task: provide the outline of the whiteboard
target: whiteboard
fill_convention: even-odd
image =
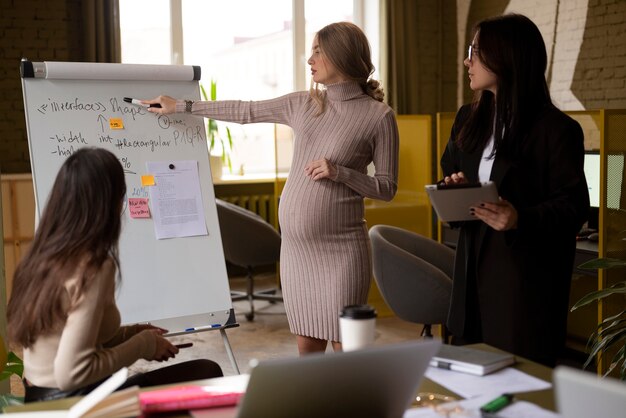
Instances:
[[[50,62],[38,63],[22,61],[22,82],[30,157],[38,218],[41,213],[58,171],[66,158],[79,148],[89,146],[105,148],[117,155],[125,171],[128,198],[137,197],[148,198],[148,189],[141,184],[141,176],[147,174],[147,163],[157,161],[197,160],[203,206],[208,235],[156,240],[153,219],[135,219],[130,217],[126,202],[123,214],[123,225],[119,248],[122,280],[116,296],[123,324],[150,322],[167,329],[173,334],[185,332],[192,328],[218,328],[234,320],[218,220],[203,118],[180,114],[156,115],[139,106],[124,102],[123,97],[143,99],[152,98],[162,94],[182,99],[199,100],[199,67],[154,65],[71,63]],[[122,129],[111,129],[121,123]]]

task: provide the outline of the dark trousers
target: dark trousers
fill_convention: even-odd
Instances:
[[[139,373],[128,378],[126,382],[118,388],[118,390],[133,386],[148,387],[162,385],[179,383],[188,381],[205,379],[224,376],[219,365],[213,361],[200,359],[183,362],[144,373]],[[24,379],[25,393],[24,403],[32,402],[53,400],[76,396],[82,396],[88,394],[105,380],[103,380],[84,387],[72,390],[64,391],[57,388],[48,388],[31,385]]]

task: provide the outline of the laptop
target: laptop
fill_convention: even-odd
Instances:
[[[591,417],[606,418],[623,418],[626,413],[626,383],[610,377],[600,378],[593,373],[559,365],[554,372],[553,379],[555,386],[557,406],[558,412],[565,418],[587,418]]]
[[[281,418],[338,417],[401,418],[415,395],[430,360],[442,344],[438,341],[412,341],[404,343],[373,347],[361,350],[340,353],[314,354],[303,357],[262,361],[252,370],[245,394],[238,408],[236,418],[257,418],[262,417]]]

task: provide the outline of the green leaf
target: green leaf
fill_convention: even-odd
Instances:
[[[617,332],[600,339],[596,338],[595,340],[588,358],[584,366],[585,367],[589,364],[593,358],[602,352],[604,352],[611,348],[615,344],[620,343],[624,344],[624,338],[626,338],[626,331],[622,330],[621,332]]]
[[[21,405],[25,404],[24,403],[24,398],[10,394],[0,394],[0,410],[1,410],[8,406]]]
[[[227,137],[228,138],[229,150],[232,150],[233,148],[233,142],[231,133],[229,127],[226,127]]]
[[[208,122],[209,129],[212,134],[217,135],[218,131],[218,128],[217,121],[213,119],[209,119]]]
[[[596,259],[590,260],[578,266],[579,268],[584,269],[606,269],[618,267],[626,267],[626,260],[622,260],[613,258],[598,258]]]
[[[218,122],[213,119],[207,119],[207,141],[209,145],[209,154],[213,151],[216,145],[216,141],[219,141],[222,151],[221,159],[228,167],[230,172],[232,173],[232,163],[230,154],[233,148],[233,141],[230,129],[226,126],[226,134],[227,140],[224,139],[219,130]],[[210,86],[210,94],[207,94],[207,91],[201,83],[200,86],[203,100],[207,101],[210,99],[211,101],[216,100],[217,94],[217,84],[215,80],[211,79]]]
[[[6,365],[4,369],[0,374],[0,381],[7,379],[11,376],[15,374],[21,378],[23,374],[23,370],[24,368],[22,359],[18,357],[15,353],[11,351],[7,356],[7,361]]]
[[[610,374],[612,370],[613,370],[621,364],[620,370],[623,370],[620,374],[623,381],[624,380],[623,371],[626,350],[624,346],[622,346],[613,357],[611,360],[610,365],[608,369],[603,376],[605,377]]]
[[[614,294],[626,294],[626,281],[622,281],[624,282],[619,282],[607,288],[591,292],[584,296],[579,300],[572,306],[571,311],[573,311],[594,301],[599,300]]]

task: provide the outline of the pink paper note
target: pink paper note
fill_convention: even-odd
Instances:
[[[129,205],[129,209],[131,218],[150,218],[151,216],[147,198],[129,198],[128,201]]]

